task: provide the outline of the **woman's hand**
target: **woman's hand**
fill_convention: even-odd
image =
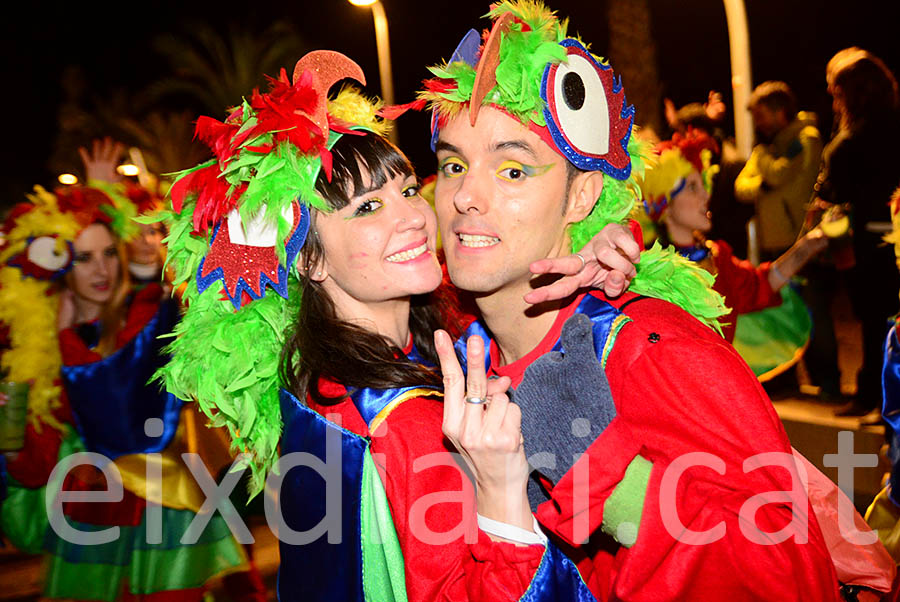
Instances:
[[[475,479],[478,511],[483,516],[531,531],[533,527],[533,520],[526,494],[529,467],[525,456],[521,431],[521,413],[519,407],[510,401],[505,393],[511,383],[507,376],[487,381],[484,366],[484,344],[479,336],[469,337],[467,356],[468,374],[464,376],[449,336],[444,330],[435,331],[435,342],[443,374],[444,392],[443,432],[459,452]],[[467,399],[487,399],[487,403],[471,403]]]
[[[118,174],[117,169],[119,162],[124,150],[123,144],[115,141],[108,136],[101,140],[95,139],[92,143],[92,148],[90,152],[84,147],[79,147],[79,153],[82,159],[86,174],[88,180],[96,180],[114,183],[121,180],[122,176]]]
[[[553,283],[536,289],[525,295],[524,300],[533,304],[566,298],[581,288],[594,288],[602,290],[608,297],[615,297],[623,293],[636,274],[635,264],[640,261],[640,248],[628,227],[618,224],[608,224],[597,234],[577,253],[569,256],[539,260],[531,264],[530,269],[533,274],[558,273],[564,276]]]

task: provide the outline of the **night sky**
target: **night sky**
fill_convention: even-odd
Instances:
[[[369,92],[379,93],[374,31],[370,10],[351,6],[344,0],[277,2],[168,1],[129,5],[122,3],[17,3],[16,13],[8,12],[2,27],[3,79],[6,90],[4,173],[2,206],[19,201],[32,184],[54,185],[56,175],[46,168],[56,131],[61,95],[60,77],[68,65],[82,65],[92,94],[102,95],[118,88],[136,90],[165,72],[166,65],[151,47],[152,37],[200,19],[222,29],[232,26],[260,31],[272,20],[284,19],[294,23],[307,49],[328,48],[342,51],[358,62],[369,78]],[[829,57],[840,48],[857,44],[882,57],[895,72],[900,72],[900,50],[896,32],[900,27],[900,2],[868,0],[747,0],[754,84],[769,79],[783,79],[793,86],[802,107],[817,111],[826,134],[830,124],[830,101],[825,91],[824,68]],[[730,67],[725,14],[720,0],[651,0],[659,66],[665,93],[679,105],[705,99],[708,89],[719,89],[730,102]],[[488,2],[460,1],[382,0],[388,15],[397,102],[409,101],[426,73],[425,67],[447,57],[468,27],[482,28]],[[571,19],[570,32],[577,32],[599,54],[606,54],[607,0],[553,0],[551,7]],[[427,144],[427,116],[407,115],[399,121],[400,143],[423,174],[435,168]]]

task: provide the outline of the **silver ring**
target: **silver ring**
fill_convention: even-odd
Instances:
[[[578,253],[573,254],[582,261],[582,266],[579,271],[579,272],[583,270],[586,266],[586,261],[583,256],[582,256]]]
[[[468,404],[479,405],[487,403],[487,397],[474,397],[466,396],[465,400]]]

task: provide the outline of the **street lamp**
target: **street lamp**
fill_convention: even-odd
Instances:
[[[752,78],[747,20],[744,0],[723,0],[728,28],[732,74],[733,108],[735,123],[735,141],[739,155],[745,160],[751,154],[753,143],[753,126],[752,117],[748,109],[748,104],[752,89]],[[758,225],[755,217],[748,222],[748,259],[755,265],[759,265]]]
[[[723,0],[725,9],[729,36],[732,76],[733,102],[733,110],[735,121],[736,146],[742,158],[746,159],[751,153],[753,142],[753,126],[751,114],[747,108],[752,89],[752,80],[750,60],[749,38],[744,0]]]
[[[379,68],[382,99],[386,105],[393,105],[394,101],[388,29],[388,24],[384,8],[379,0],[348,0],[352,5],[371,8],[374,20]],[[397,140],[397,130],[396,125],[389,131],[389,139],[396,144]]]
[[[124,176],[135,176],[139,175],[140,171],[139,166],[129,163],[119,165],[116,169],[117,173]]]

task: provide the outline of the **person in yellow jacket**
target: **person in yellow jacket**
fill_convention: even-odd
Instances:
[[[757,86],[751,96],[748,107],[752,114],[758,142],[735,183],[736,197],[743,202],[755,202],[761,260],[770,260],[779,256],[795,242],[801,229],[819,169],[823,144],[812,113],[797,112],[795,96],[785,82],[769,81]]]

